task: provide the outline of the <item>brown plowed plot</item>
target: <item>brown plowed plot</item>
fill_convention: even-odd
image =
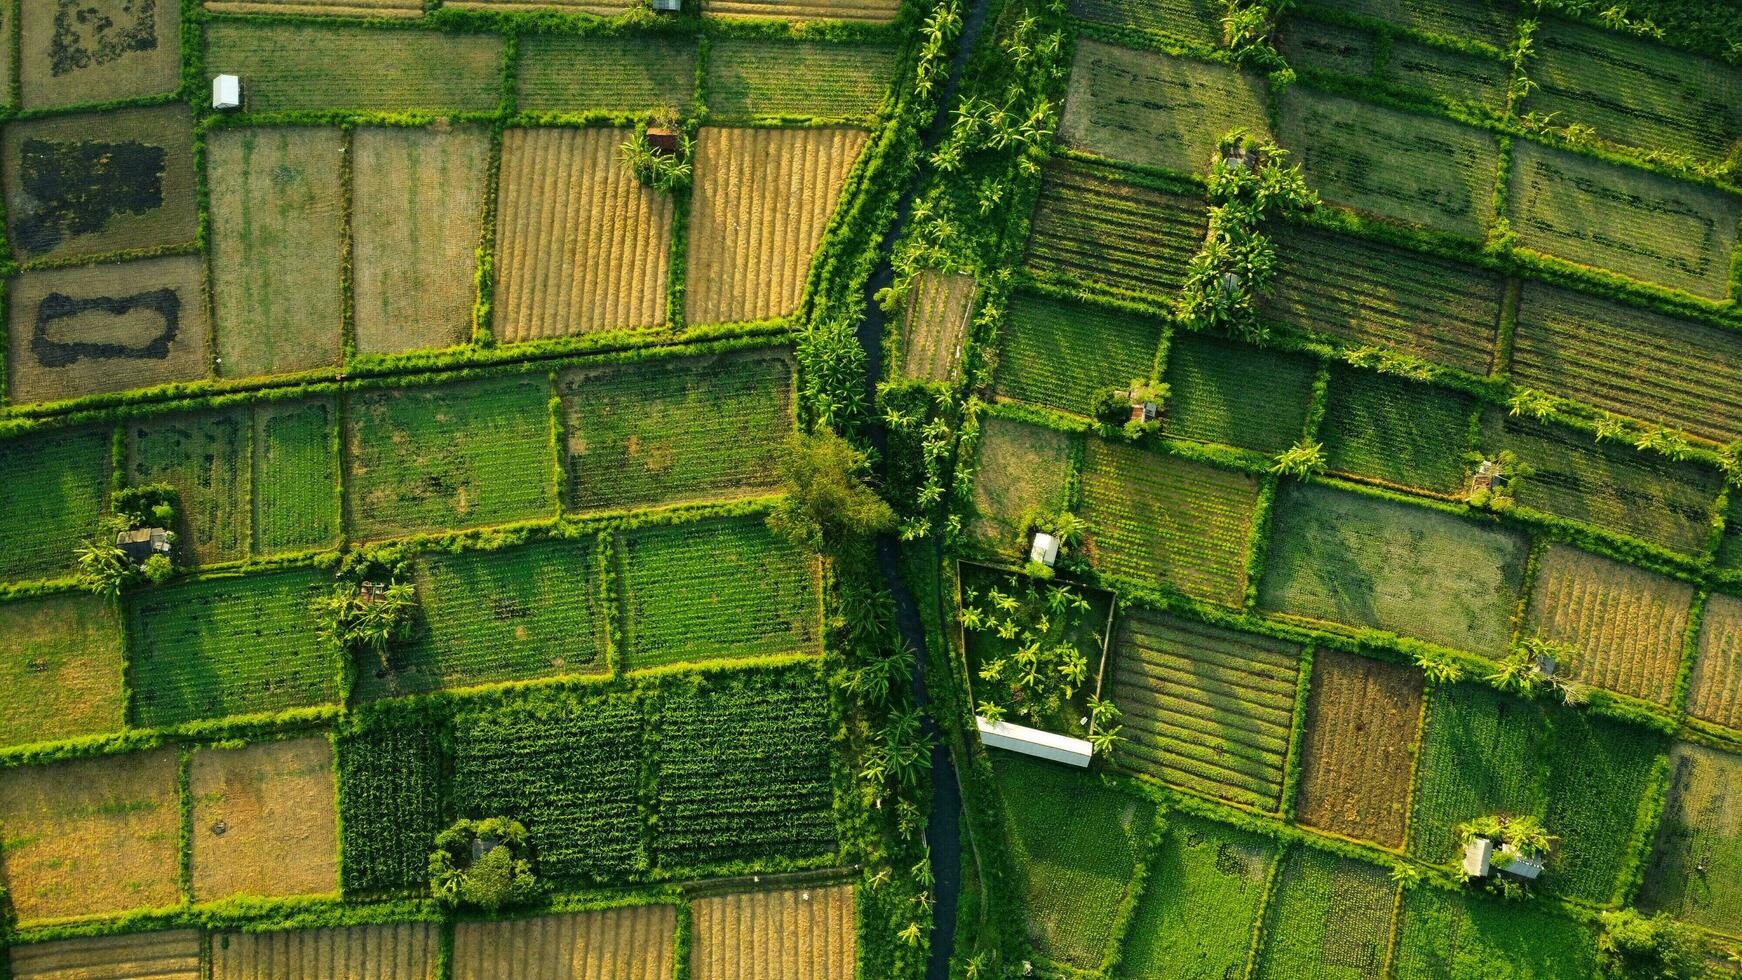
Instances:
[[[1692,585],[1559,544],[1551,544],[1540,560],[1526,630],[1552,641],[1570,644],[1579,651],[1559,670],[1572,679],[1616,692],[1669,705],[1680,665],[1693,590]]]
[[[1346,236],[1292,227],[1279,236],[1277,272],[1271,292],[1260,301],[1264,315],[1357,345],[1368,345],[1403,352],[1425,360],[1484,376],[1490,371],[1505,285],[1499,276],[1445,260]]]
[[[190,784],[192,803],[192,880],[195,901],[203,902],[238,895],[279,896],[338,892],[336,793],[332,747],[325,736],[288,741],[258,743],[237,749],[196,748],[192,756]]]
[[[1133,609],[1121,619],[1109,697],[1121,710],[1122,737],[1115,754],[1120,766],[1160,778],[1167,783],[1271,811],[1278,810],[1295,707],[1299,666],[1299,648],[1278,641]]]
[[[331,0],[327,2],[309,2],[305,0],[207,0],[205,9],[218,13],[266,13],[374,17],[418,17],[422,15],[424,0]]]
[[[461,922],[454,927],[452,980],[665,980],[673,975],[676,910],[671,905],[651,905],[497,922]]]
[[[178,848],[180,820],[177,787],[177,753],[173,748],[0,770],[0,878],[20,922],[102,914],[173,905],[180,901]]]
[[[1205,204],[1199,199],[1119,182],[1108,169],[1063,161],[1046,169],[1031,229],[1025,267],[1038,274],[1067,276],[1125,292],[1171,297],[1183,286],[1188,264],[1202,244],[1206,228]]]
[[[752,17],[791,20],[808,20],[831,19],[872,22],[887,22],[893,20],[899,12],[902,0],[702,0],[704,14],[725,17]]]
[[[1619,304],[1585,294],[1532,281],[1524,284],[1517,321],[1511,373],[1518,383],[1625,415],[1677,428],[1720,443],[1742,438],[1742,334]]]
[[[214,936],[211,945],[211,980],[314,980],[318,978],[344,978],[348,980],[436,980],[441,928],[433,923],[406,923],[335,928],[299,929],[264,932],[232,932]]]
[[[1688,701],[1687,710],[1695,718],[1742,730],[1742,598],[1723,594],[1712,594],[1705,607]]]
[[[902,373],[909,378],[946,382],[954,380],[959,367],[962,345],[967,333],[977,288],[975,279],[969,275],[928,269],[919,273],[911,284],[904,319]]]
[[[9,397],[13,403],[52,401],[202,378],[208,374],[208,322],[202,282],[204,265],[196,255],[28,272],[19,277],[8,291],[10,308]]]
[[[666,300],[673,211],[670,197],[641,186],[621,159],[620,147],[631,135],[626,129],[510,129],[504,138],[498,222],[494,330],[499,342],[515,342],[662,324],[666,318]]]
[[[122,980],[203,980],[200,965],[200,934],[192,929],[128,935],[73,939],[14,947],[10,952],[11,980]]]
[[[756,129],[704,127],[696,144],[693,202],[689,227],[687,286],[687,320],[695,324],[757,320],[789,314],[798,306],[811,261],[833,214],[848,173],[868,138],[863,130],[843,128]]]
[[[1302,751],[1298,811],[1301,824],[1395,848],[1403,843],[1414,754],[1419,726],[1423,687],[1421,675],[1413,669],[1333,651],[1320,652],[1314,666]]]
[[[851,884],[747,893],[697,899],[692,903],[693,935],[691,974],[694,980],[850,980],[855,975],[856,933],[855,890]]]
[[[113,101],[172,92],[180,80],[180,2],[131,0],[21,0],[19,83],[22,108],[29,110]],[[0,15],[0,25],[10,18]]]
[[[450,346],[470,340],[474,287],[473,269],[481,232],[489,141],[485,130],[469,127],[449,131],[374,127],[355,130],[353,141],[353,276],[357,351],[366,354]]]

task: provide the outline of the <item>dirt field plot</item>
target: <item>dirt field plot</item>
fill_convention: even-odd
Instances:
[[[494,922],[463,922],[455,925],[452,980],[516,980],[552,977],[627,980],[665,980],[673,975],[676,911],[671,905],[643,906]]]
[[[1581,980],[1601,974],[1595,961],[1593,934],[1576,922],[1549,912],[1538,903],[1510,902],[1434,887],[1407,890],[1400,915],[1393,972],[1398,980],[1438,980],[1445,977],[1474,978],[1510,975],[1538,980]]]
[[[0,522],[15,530],[0,543],[0,579],[17,579],[69,575],[76,571],[75,546],[94,532],[107,503],[112,439],[111,430],[99,428],[48,431],[28,437],[0,440],[0,473],[6,474],[8,492],[0,496]]]
[[[207,161],[211,202],[211,263],[218,374],[225,377],[291,372],[336,363],[340,357],[342,212],[341,162],[343,137],[339,129],[293,128],[218,130],[207,137]]]
[[[1272,541],[1259,599],[1262,608],[1323,621],[1387,630],[1433,643],[1499,656],[1507,647],[1529,546],[1523,537],[1508,530],[1467,521],[1445,513],[1323,486],[1288,483],[1280,489],[1273,519]]]
[[[207,27],[206,73],[232,72],[244,78],[244,109],[252,114],[311,109],[374,111],[493,112],[499,107],[503,40],[498,35],[460,35],[418,30],[260,22],[214,22]]]
[[[1170,436],[1204,442],[1227,444],[1271,455],[1297,443],[1303,435],[1309,397],[1318,364],[1311,359],[1182,331],[1176,334],[1165,356],[1166,368],[1162,380],[1171,387],[1165,407],[1164,429]]]
[[[548,380],[542,373],[427,387],[367,391],[351,396],[346,415],[349,527],[358,539],[372,539],[425,531],[451,530],[550,516],[556,509]]]
[[[1664,816],[1647,866],[1639,904],[1648,911],[1660,910],[1710,928],[1732,933],[1742,926],[1742,756],[1695,744],[1679,743],[1671,749],[1672,774]]]
[[[168,105],[39,119],[7,125],[0,143],[4,153],[3,174],[11,242],[18,261],[90,255],[192,242],[196,231],[191,112],[185,105]]]
[[[580,511],[744,496],[776,489],[776,460],[786,437],[794,431],[794,366],[783,349],[696,359],[647,361],[609,367],[572,369],[559,377],[558,389],[564,403],[569,508]]]
[[[1737,242],[1738,219],[1742,216],[1742,197],[1650,172],[1564,152],[1525,140],[1515,140],[1507,212],[1521,247],[1712,299],[1728,299],[1731,256]]]
[[[1148,381],[1153,377],[1157,348],[1165,326],[1161,318],[1019,292],[1012,298],[1000,330],[1002,335],[994,388],[997,396],[1038,404],[1081,416],[1090,415],[1096,397],[1108,389],[1129,388],[1134,380]]]
[[[978,288],[974,276],[928,269],[919,273],[912,282],[903,314],[902,373],[906,378],[952,383],[957,379],[961,366],[962,347],[968,333]]]
[[[1419,724],[1423,685],[1421,674],[1413,669],[1332,651],[1321,651],[1315,662],[1302,753],[1298,811],[1300,823],[1390,847],[1402,846],[1409,806],[1409,788]]]
[[[515,342],[664,324],[673,209],[670,197],[641,186],[622,161],[620,148],[630,135],[626,129],[510,129],[504,139],[497,241],[494,330],[498,341]]]
[[[8,363],[9,399],[14,404],[54,401],[202,378],[209,373],[208,355],[209,325],[203,289],[203,267],[199,257],[186,256],[24,273],[8,290],[10,346]]]
[[[1013,558],[1028,549],[1027,533],[1030,520],[1037,514],[1064,509],[1073,462],[1073,437],[1063,432],[994,416],[983,418],[973,489],[974,517],[969,526],[973,535],[984,547]]]
[[[237,895],[277,896],[335,893],[339,890],[335,783],[331,742],[324,736],[288,741],[259,743],[236,749],[198,748],[193,752],[189,790],[192,802],[192,876],[194,901],[204,902]]]
[[[845,884],[780,891],[753,892],[698,899],[692,903],[694,937],[691,958],[691,976],[698,980],[851,980],[856,970],[856,906],[854,885]]]
[[[1385,868],[1328,854],[1308,846],[1296,846],[1287,857],[1266,914],[1265,937],[1254,976],[1271,980],[1311,977],[1321,980],[1378,980],[1385,975],[1389,937],[1397,889]]]
[[[275,13],[332,16],[386,17],[420,17],[423,13],[423,0],[205,0],[206,9],[216,13]]]
[[[1275,841],[1226,826],[1179,814],[1168,815],[1168,830],[1152,858],[1149,875],[1124,943],[1123,971],[1131,976],[1217,978],[1243,975],[1253,928],[1263,905],[1266,879],[1277,856]]]
[[[893,20],[900,11],[900,0],[701,0],[703,13],[714,16],[772,18],[791,20],[821,20],[825,19],[873,22],[887,22]]]
[[[167,483],[176,489],[178,507],[180,546],[187,548],[198,562],[209,563],[246,558],[251,540],[249,490],[252,480],[250,442],[251,419],[247,407],[235,407],[200,413],[148,417],[124,423],[127,439],[126,480],[133,486]]]
[[[520,36],[517,71],[518,108],[524,112],[575,112],[604,109],[615,113],[645,112],[669,109],[684,113],[692,106],[695,93],[697,45],[694,37],[650,34],[606,37],[532,34]]]
[[[204,980],[200,955],[200,933],[194,930],[174,931],[75,939],[15,947],[10,950],[11,980],[98,980],[132,977],[154,980]]]
[[[770,39],[719,37],[710,48],[705,88],[710,119],[717,122],[780,117],[862,121],[874,116],[891,88],[898,55],[895,47],[798,42]]]
[[[252,512],[253,545],[256,554],[332,546],[339,537],[335,403],[329,401],[259,402],[253,412],[252,473],[253,477]]]
[[[1465,460],[1476,403],[1470,395],[1453,389],[1436,388],[1401,378],[1334,365],[1326,410],[1318,436],[1325,448],[1329,471],[1447,495],[1461,491],[1465,484]]]
[[[1406,5],[1387,0],[1339,0],[1336,6],[1352,14],[1375,19],[1409,31],[1450,36],[1484,43],[1496,48],[1504,48],[1512,39],[1516,14],[1510,5],[1483,0],[1414,0]]]
[[[269,978],[356,978],[365,980],[436,980],[441,928],[432,922],[335,928],[296,929],[267,932],[231,932],[214,935],[211,942],[211,980],[265,980]]]
[[[1692,716],[1716,724],[1742,730],[1742,598],[1714,592],[1709,598],[1704,611],[1695,664],[1691,678],[1687,709]]]
[[[1188,264],[1203,242],[1206,226],[1204,201],[1119,182],[1110,170],[1072,162],[1058,162],[1045,169],[1025,262],[1029,270],[1042,275],[1064,276],[1126,292],[1156,295],[1171,300],[1184,283]]]
[[[1078,149],[1131,163],[1195,174],[1208,173],[1221,135],[1240,127],[1261,138],[1268,138],[1265,85],[1223,65],[1108,45],[1085,37],[1078,41],[1059,132],[1061,141]]]
[[[490,147],[486,131],[469,127],[445,131],[395,128],[361,128],[353,135],[353,279],[357,351],[366,354],[451,346],[470,341],[475,294],[473,269],[480,240]]]
[[[815,249],[832,217],[847,176],[867,139],[865,131],[845,128],[777,129],[724,129],[705,126],[697,139],[693,199],[689,227],[687,283],[687,320],[694,324],[755,320],[785,315],[797,308]]]
[[[1096,23],[1151,32],[1168,34],[1198,44],[1212,46],[1220,44],[1223,36],[1222,19],[1226,14],[1225,7],[1211,0],[1072,0],[1069,10],[1071,14]]]
[[[172,725],[200,718],[275,711],[336,701],[340,695],[338,684],[339,651],[320,640],[310,602],[329,587],[331,575],[317,569],[294,570],[186,582],[132,594],[127,601],[132,722],[145,726]]]
[[[1256,477],[1092,438],[1088,442],[1082,484],[1081,516],[1089,526],[1087,549],[1100,573],[1124,576],[1229,605],[1239,604],[1245,591],[1245,558],[1257,493]]]
[[[1115,755],[1120,765],[1178,786],[1274,812],[1278,810],[1295,707],[1300,650],[1284,643],[1130,608],[1120,619],[1108,697],[1122,709],[1123,737]]]
[[[55,740],[120,730],[124,716],[122,629],[112,607],[98,597],[80,593],[11,600],[0,604],[0,690],[8,693],[0,702],[0,746]]]
[[[1491,215],[1499,160],[1498,146],[1491,134],[1471,126],[1313,91],[1296,86],[1284,92],[1278,140],[1292,150],[1309,184],[1330,204],[1347,207],[1383,218],[1472,238],[1483,236]]]
[[[1265,315],[1348,343],[1394,349],[1439,364],[1486,376],[1491,370],[1504,286],[1499,276],[1434,257],[1319,231],[1291,227],[1279,235],[1277,272],[1272,293],[1260,302]]]
[[[177,798],[177,755],[173,748],[145,752],[0,770],[0,877],[19,922],[105,914],[173,905],[180,901],[178,849],[180,814]]]
[[[1575,680],[1666,705],[1672,700],[1694,588],[1685,583],[1558,544],[1551,544],[1541,558],[1525,631],[1578,649],[1561,671]]]
[[[418,559],[416,581],[425,627],[413,642],[381,658],[364,652],[357,657],[357,691],[361,697],[395,696],[446,688],[574,673],[596,673],[605,671],[603,608],[604,599],[594,538],[575,541],[556,541],[490,551],[430,554]]]
[[[142,97],[173,91],[180,81],[180,3],[125,0],[25,0],[21,5],[19,81],[23,108],[29,110]]]

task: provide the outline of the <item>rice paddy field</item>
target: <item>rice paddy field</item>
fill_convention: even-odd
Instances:
[[[1197,44],[1214,45],[1220,41],[1222,34],[1221,20],[1225,10],[1209,0],[1072,0],[1069,10],[1072,15],[1097,24],[1167,35]]]
[[[1525,628],[1533,634],[1577,650],[1564,669],[1568,677],[1610,690],[1667,705],[1673,693],[1682,660],[1683,645],[1694,588],[1686,583],[1558,544],[1550,546],[1540,558]]]
[[[129,935],[71,939],[14,947],[10,952],[11,976],[17,980],[72,980],[83,977],[120,976],[150,977],[154,980],[199,980],[203,977],[200,948],[201,936],[198,931],[185,929]]]
[[[240,748],[204,748],[193,751],[187,785],[191,814],[191,878],[194,900],[207,901],[241,895],[272,896],[337,893],[339,886],[336,793],[332,745],[325,736],[316,736],[275,742],[260,742]]]
[[[702,898],[692,904],[695,934],[691,957],[691,977],[717,980],[776,980],[783,977],[851,977],[856,964],[856,892],[850,884],[797,890],[763,891]]]
[[[1737,671],[1742,670],[1742,599],[1730,594],[1715,593],[1710,596],[1704,609],[1691,679],[1687,709],[1692,716],[1711,723],[1742,730],[1742,684],[1737,681]]]
[[[905,377],[949,383],[956,378],[976,296],[977,284],[972,276],[927,269],[918,274],[912,284],[904,313],[905,329],[903,340],[903,373]]]
[[[1150,858],[1149,877],[1124,942],[1122,966],[1136,976],[1223,977],[1243,973],[1252,936],[1261,912],[1268,878],[1277,859],[1277,844],[1270,839],[1205,820],[1168,814],[1166,830]]]
[[[675,907],[659,904],[493,922],[479,921],[460,923],[455,928],[452,967],[454,980],[506,980],[511,977],[542,975],[620,977],[629,980],[657,980],[671,975],[674,968]]]
[[[1677,917],[1726,932],[1735,932],[1742,923],[1742,894],[1736,869],[1742,858],[1742,812],[1739,808],[1738,781],[1742,779],[1742,762],[1734,754],[1696,744],[1678,743],[1670,751],[1671,774],[1665,811],[1646,869],[1639,902],[1644,909],[1668,911]]]
[[[1098,395],[1113,389],[1128,389],[1134,381],[1146,384],[1152,379],[1163,326],[1157,318],[1029,294],[1014,296],[1002,328],[1004,334],[993,388],[997,395],[1087,417]]]
[[[413,923],[219,934],[212,939],[211,970],[212,980],[254,980],[275,975],[300,976],[366,976],[374,980],[436,980],[440,941],[438,924],[421,922]]]
[[[1417,888],[1405,892],[1397,927],[1397,951],[1392,971],[1401,980],[1415,980],[1436,977],[1481,977],[1509,971],[1518,976],[1573,979],[1592,976],[1596,968],[1593,938],[1584,926],[1542,908],[1432,888]]]
[[[93,595],[63,594],[15,599],[0,604],[0,683],[15,696],[0,703],[0,746],[52,741],[119,730],[125,714],[123,636],[114,608]]]
[[[1357,656],[1327,651],[1315,660],[1307,709],[1306,739],[1301,748],[1301,777],[1297,805],[1301,823],[1341,835],[1396,848],[1402,844],[1409,811],[1409,792],[1414,750],[1418,736],[1423,690],[1420,674],[1410,668]]]
[[[107,504],[103,488],[110,482],[112,433],[100,428],[55,431],[0,441],[0,465],[9,476],[9,492],[0,499],[0,516],[16,531],[0,542],[0,579],[60,578],[76,570],[75,542],[95,531]]]
[[[1294,847],[1283,859],[1266,912],[1264,934],[1253,976],[1268,978],[1312,976],[1335,980],[1363,980],[1386,975],[1389,932],[1397,889],[1384,868],[1345,858],[1339,858],[1310,847]]]
[[[968,527],[979,544],[997,553],[1012,557],[1027,548],[1027,531],[1032,515],[1060,510],[1067,502],[1069,481],[1074,474],[1072,436],[1062,432],[995,416],[983,420],[972,494],[974,515]]]
[[[526,112],[583,112],[589,110],[635,111],[687,109],[695,99],[697,43],[693,38],[678,36],[594,37],[558,34],[528,34],[520,38],[516,82],[518,108]]]
[[[219,20],[207,26],[205,59],[208,72],[242,74],[248,79],[246,110],[262,114],[303,110],[401,111],[414,109],[442,113],[495,111],[501,86],[502,38],[493,35],[451,36],[422,31],[385,28]]]
[[[72,7],[66,4],[24,3],[18,5],[19,62],[18,81],[21,108],[36,110],[157,95],[174,91],[180,78],[181,5],[172,3],[138,3],[127,0],[97,0]],[[10,58],[5,66],[7,79],[12,77]]]
[[[1338,366],[1332,369],[1324,417],[1317,434],[1325,449],[1327,469],[1332,473],[1375,482],[1383,485],[1438,494],[1452,494],[1464,488],[1467,465],[1464,458],[1471,441],[1471,425],[1478,404],[1470,395],[1451,389],[1439,389],[1398,377]]]
[[[895,48],[839,45],[725,37],[714,42],[710,49],[705,85],[710,116],[724,122],[787,117],[868,122],[883,102],[893,78],[897,55]]]
[[[1067,277],[1125,293],[1167,296],[1177,292],[1184,283],[1188,264],[1204,235],[1206,222],[1203,201],[1121,181],[1114,170],[1063,160],[1044,169],[1024,267],[1038,275]]]
[[[1311,386],[1319,365],[1310,359],[1226,342],[1194,333],[1174,336],[1165,354],[1166,368],[1161,379],[1170,388],[1165,408],[1164,432],[1173,437],[1235,446],[1274,456],[1303,438]]]

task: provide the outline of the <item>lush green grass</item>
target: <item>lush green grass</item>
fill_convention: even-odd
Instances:
[[[339,535],[338,520],[339,499],[333,402],[323,401],[288,403],[263,403],[256,408],[254,417],[252,522],[254,550],[257,554],[334,545]]]
[[[410,644],[390,651],[385,661],[367,652],[357,655],[357,692],[364,697],[391,696],[447,688],[575,673],[598,673],[606,670],[602,588],[595,539],[561,540],[495,550],[429,554],[418,558],[416,580],[423,626]]]
[[[1384,868],[1336,856],[1307,846],[1296,846],[1287,854],[1266,913],[1265,936],[1254,975],[1265,980],[1291,980],[1308,976],[1320,980],[1365,980],[1384,976],[1396,889]]]
[[[234,73],[245,79],[245,107],[252,112],[274,112],[309,109],[473,111],[488,112],[498,108],[501,79],[502,39],[496,35],[454,35],[430,31],[343,26],[219,21],[207,27],[206,67],[209,74]]]
[[[1039,275],[1068,277],[1122,292],[1153,295],[1170,304],[1183,284],[1188,264],[1202,244],[1205,233],[1205,204],[1201,198],[1161,192],[1120,181],[1114,169],[1062,160],[1045,168],[1038,204],[1030,230],[1026,267]]]
[[[337,741],[337,753],[342,883],[346,892],[424,887],[428,880],[428,857],[435,835],[444,828],[442,799],[443,731],[437,720],[419,715],[366,715],[342,730]]]
[[[1682,919],[1732,934],[1742,930],[1742,759],[1734,754],[1691,743],[1677,743],[1671,751],[1672,778],[1665,812],[1647,868],[1638,904],[1646,910],[1664,910]]]
[[[1377,37],[1372,30],[1302,18],[1288,18],[1279,26],[1277,41],[1278,48],[1291,67],[1298,71],[1363,78],[1372,77],[1375,73],[1377,50]]]
[[[1471,396],[1452,389],[1442,389],[1392,376],[1338,366],[1333,369],[1326,412],[1319,433],[1330,471],[1448,495],[1462,491],[1466,477],[1464,456],[1469,447],[1476,402]]]
[[[241,407],[192,414],[159,416],[126,423],[129,445],[127,479],[133,485],[168,483],[177,489],[180,543],[200,562],[237,560],[248,556],[251,541],[249,489],[252,482],[250,439],[252,422],[248,409]]]
[[[738,496],[774,488],[777,457],[786,436],[794,430],[792,364],[780,353],[641,363],[606,369],[576,369],[558,378],[564,405],[569,507],[576,511]]]
[[[112,606],[98,597],[80,593],[11,600],[0,604],[0,692],[0,746],[55,740],[118,730],[124,718],[122,629]]]
[[[517,69],[518,108],[524,112],[578,112],[597,109],[620,113],[666,110],[688,111],[694,99],[697,49],[695,38],[679,35],[655,35],[579,36],[563,34],[527,34],[520,36]]]
[[[347,499],[352,537],[374,539],[410,533],[449,530],[551,516],[555,511],[555,467],[549,406],[550,388],[545,374],[529,374],[446,385],[363,391],[351,397],[347,411],[348,468]]]
[[[999,396],[1035,403],[1079,415],[1088,415],[1097,396],[1108,389],[1128,388],[1134,380],[1149,381],[1153,376],[1155,357],[1163,329],[1159,319],[1025,293],[1014,297],[1006,315],[994,389]]]
[[[1594,959],[1594,938],[1576,922],[1557,916],[1536,903],[1509,902],[1427,886],[1410,889],[1404,897],[1394,968],[1397,980],[1492,980],[1503,977],[1518,980],[1585,980],[1600,975]]]
[[[973,488],[974,517],[968,528],[981,545],[1009,559],[1027,554],[1029,521],[1038,513],[1061,511],[1067,502],[1072,465],[1072,436],[1060,431],[993,416],[983,418]]]
[[[1165,382],[1171,387],[1166,406],[1165,431],[1174,437],[1232,445],[1272,455],[1294,445],[1303,435],[1308,402],[1318,363],[1303,356],[1281,353],[1198,334],[1176,334],[1166,356]]]
[[[313,569],[294,569],[246,576],[197,580],[132,594],[127,601],[132,723],[143,726],[171,725],[202,718],[275,711],[336,701],[339,697],[339,651],[319,639],[311,602],[330,586],[330,575]]]
[[[1211,822],[1176,814],[1167,816],[1168,829],[1151,860],[1149,876],[1125,941],[1121,975],[1135,977],[1167,977],[1182,980],[1222,980],[1243,975],[1254,925],[1258,917],[1271,864],[1276,858],[1276,844],[1271,840]]]
[[[1111,791],[1086,772],[999,751],[993,758],[1006,821],[1007,841],[1026,908],[1029,937],[1041,957],[1086,970],[1098,967],[1119,938],[1115,932],[1117,911],[1124,902],[1154,829],[1155,807],[1150,802]]]
[[[1223,33],[1221,20],[1226,14],[1225,6],[1215,0],[1071,0],[1070,13],[1089,21],[1112,26],[1167,34],[1202,45],[1215,46],[1221,44]]]
[[[861,120],[873,116],[891,87],[898,53],[895,47],[798,42],[772,39],[719,37],[710,48],[705,90],[711,122],[773,117]]]
[[[1439,98],[1470,103],[1496,111],[1504,109],[1511,73],[1510,63],[1501,59],[1394,38],[1380,76],[1384,81],[1402,88],[1416,90]]]
[[[1516,14],[1510,5],[1482,0],[1412,0],[1408,3],[1399,3],[1394,0],[1338,0],[1332,5],[1349,13],[1381,21],[1391,26],[1414,32],[1479,42],[1502,49],[1511,41]]]
[[[76,570],[74,550],[78,542],[93,533],[107,503],[112,437],[107,429],[86,429],[67,431],[51,431],[28,437],[0,441],[0,471],[5,474],[7,492],[0,495],[0,520],[10,531],[0,546],[0,580],[58,576]]]
[[[1279,491],[1260,603],[1266,609],[1358,627],[1372,627],[1452,647],[1497,655],[1507,648],[1528,549],[1527,541],[1513,532],[1460,519],[1449,514],[1343,490],[1289,482]]]
[[[619,538],[617,558],[623,605],[624,669],[631,670],[680,662],[819,650],[821,640],[819,580],[814,558],[767,530],[760,515],[636,529]]]

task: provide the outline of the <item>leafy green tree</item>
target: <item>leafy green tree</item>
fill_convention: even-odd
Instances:
[[[1681,980],[1705,975],[1701,941],[1691,928],[1662,913],[1648,918],[1630,909],[1601,912],[1600,919],[1602,929],[1597,941],[1599,963],[1605,976],[1630,980]]]
[[[352,652],[368,651],[384,658],[390,646],[408,639],[417,602],[413,585],[409,582],[390,582],[384,586],[349,579],[338,582],[331,592],[316,599],[313,605],[320,637]]]
[[[528,852],[528,838],[526,828],[516,820],[498,817],[481,820],[462,819],[436,836],[436,846],[429,859],[431,891],[434,898],[451,907],[470,907],[492,912],[536,897],[540,889]]]
[[[832,432],[825,430],[791,439],[779,464],[779,474],[785,495],[766,518],[770,529],[793,543],[819,553],[838,553],[896,526],[895,512],[864,481],[870,465],[866,455]]]

